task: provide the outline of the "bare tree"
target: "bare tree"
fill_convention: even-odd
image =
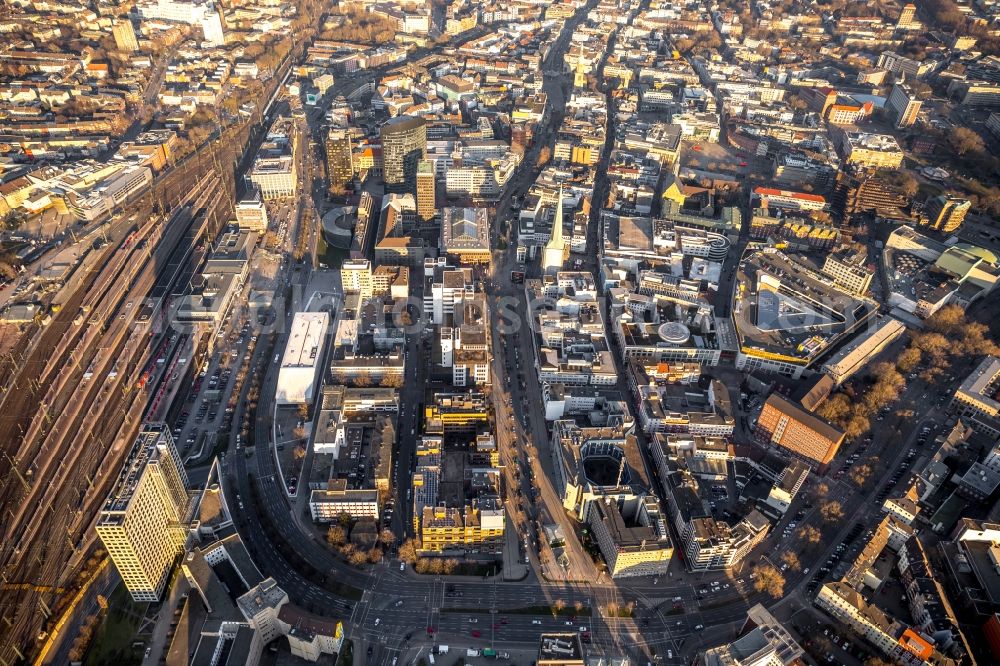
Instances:
[[[907,346],[896,359],[896,365],[900,372],[905,373],[912,372],[920,363],[922,359],[922,354],[920,349],[913,346]]]
[[[404,562],[411,564],[417,561],[418,557],[418,543],[413,539],[409,539],[400,546],[398,554],[400,559]]]
[[[346,534],[345,529],[337,525],[331,525],[327,532],[327,542],[333,546],[342,546],[346,541]]]
[[[817,544],[821,541],[822,535],[820,531],[814,527],[806,525],[799,528],[798,532],[798,536],[801,541],[806,544],[813,545]]]
[[[830,501],[825,501],[820,504],[820,514],[825,522],[836,522],[842,520],[844,516],[844,512],[841,503],[836,500],[828,500]]]
[[[795,552],[789,550],[782,553],[780,560],[790,569],[797,572],[801,566],[799,558]]]
[[[864,666],[893,666],[893,662],[874,656],[869,656],[863,663]]]
[[[830,492],[830,487],[827,482],[821,481],[813,488],[811,493],[813,502],[817,502],[825,499]]]
[[[754,589],[759,592],[765,592],[775,599],[782,597],[784,591],[785,579],[779,570],[770,565],[762,565],[755,568]]]
[[[966,127],[954,127],[950,132],[947,138],[948,143],[957,155],[963,156],[969,153],[979,154],[985,151],[985,144],[982,138],[978,133],[971,129]]]
[[[552,155],[552,149],[548,146],[544,146],[540,149],[538,157],[536,161],[536,166],[541,167],[545,166],[550,160]]]
[[[868,482],[874,470],[869,464],[865,463],[854,467],[850,473],[850,478],[857,486],[862,487]]]

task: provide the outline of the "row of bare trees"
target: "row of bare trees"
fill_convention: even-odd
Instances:
[[[348,540],[349,535],[350,519],[348,515],[346,522],[342,515],[337,524],[329,526],[326,537],[327,543],[351,564],[359,567],[366,563],[378,563],[383,558],[385,551],[395,545],[396,541],[395,536],[391,530],[383,529],[378,535],[377,543],[369,548],[362,548]]]
[[[929,383],[939,379],[950,367],[954,359],[970,356],[1000,353],[1000,347],[989,338],[987,325],[969,320],[959,305],[947,305],[927,319],[925,330],[913,333],[909,344],[893,362],[881,362],[873,365],[866,379],[851,383],[825,401],[817,410],[818,415],[843,429],[848,437],[854,438],[869,431],[871,417],[897,400],[906,383],[905,375],[919,370],[921,379]]]

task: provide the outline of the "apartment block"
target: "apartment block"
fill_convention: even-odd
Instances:
[[[358,293],[362,301],[372,298],[374,289],[373,284],[373,276],[370,261],[362,259],[352,259],[343,261],[341,268],[341,280],[344,293]]]
[[[846,164],[864,167],[885,168],[896,169],[902,165],[904,154],[896,139],[890,135],[881,135],[859,132],[843,132],[840,144]]]
[[[987,355],[955,391],[950,407],[967,421],[972,428],[989,436],[995,437],[1000,436],[1000,380],[1000,358]]]
[[[908,86],[902,83],[895,83],[892,88],[886,103],[886,109],[897,128],[911,127],[916,122],[922,103]]]
[[[926,225],[944,233],[951,233],[959,229],[971,208],[971,201],[964,198],[942,194],[929,200],[924,210],[926,218]]]
[[[873,271],[870,271],[866,265],[867,256],[865,252],[851,248],[832,253],[827,255],[822,268],[822,272],[832,278],[835,284],[855,294],[862,295],[866,293],[873,277]]]
[[[235,215],[239,225],[260,234],[267,230],[268,222],[268,215],[259,188],[253,186],[235,206]]]
[[[734,566],[744,559],[754,548],[765,539],[770,527],[770,523],[765,516],[756,510],[754,510],[734,526],[708,517],[692,519],[681,532],[687,565],[693,571],[701,571],[726,569]]]
[[[702,666],[791,666],[802,663],[805,651],[794,639],[784,625],[759,603],[747,609],[747,618],[735,639],[724,644],[705,651],[698,663]]]
[[[613,579],[636,576],[666,575],[673,553],[673,548],[665,518],[661,515],[657,500],[652,497],[645,497],[640,500],[626,504],[609,497],[601,501],[595,502],[588,521],[607,565],[609,574]]]

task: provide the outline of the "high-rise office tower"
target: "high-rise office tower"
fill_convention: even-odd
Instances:
[[[165,424],[145,424],[138,434],[117,482],[106,499],[98,520],[96,531],[135,601],[158,601],[163,592],[173,561],[183,551],[188,529],[185,523],[190,502],[187,492],[187,477],[170,432]]]
[[[927,225],[944,233],[949,233],[958,229],[963,222],[965,217],[971,208],[971,202],[963,198],[945,195],[940,195],[930,200],[925,209],[928,220]]]
[[[334,128],[329,131],[326,139],[325,146],[328,173],[331,189],[341,188],[354,178],[351,138],[349,132],[342,128]]]
[[[138,50],[138,45],[136,35],[132,24],[130,20],[116,21],[112,28],[113,37],[117,48],[121,51],[131,53]]]
[[[425,222],[433,219],[436,214],[436,201],[435,194],[436,182],[434,164],[428,160],[422,160],[418,163],[416,175],[416,199],[417,215],[420,220]]]
[[[897,28],[904,30],[910,28],[914,20],[916,12],[916,8],[914,4],[908,3],[902,7],[897,23]]]
[[[419,162],[426,158],[426,125],[422,118],[410,116],[399,116],[388,121],[380,130],[382,147],[384,180],[387,191],[399,193],[415,193],[417,167]]]
[[[902,83],[896,83],[891,90],[886,103],[886,107],[897,128],[910,127],[916,122],[922,103],[908,86]]]

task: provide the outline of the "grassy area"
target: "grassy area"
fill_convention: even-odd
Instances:
[[[945,191],[944,187],[936,183],[920,181],[918,187],[918,192],[917,199],[923,199],[930,198],[939,195]]]
[[[146,612],[147,604],[134,603],[127,593],[125,586],[122,584],[117,587],[109,600],[109,608],[95,635],[84,661],[85,665],[112,664],[122,666],[141,663],[144,653],[145,643],[133,649],[132,644],[140,640],[136,635],[142,618]]]
[[[559,609],[555,606],[535,605],[531,606],[509,609],[500,609],[498,612],[505,615],[540,615],[588,617],[592,616],[592,610],[589,606],[584,606],[579,609],[572,606],[567,606]],[[468,614],[479,614],[483,612],[484,608],[440,608],[441,612],[445,613]]]

